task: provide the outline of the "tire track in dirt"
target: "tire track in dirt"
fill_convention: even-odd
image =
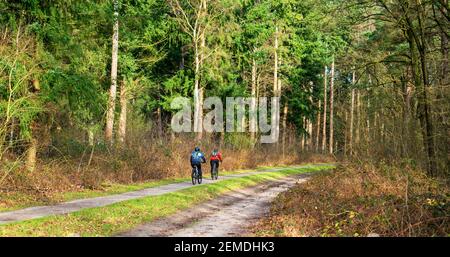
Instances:
[[[158,219],[152,222],[141,225],[129,231],[117,235],[117,236],[136,237],[168,236],[171,237],[219,237],[242,236],[248,235],[248,226],[261,217],[268,214],[272,200],[280,193],[287,190],[297,183],[302,183],[306,181],[310,175],[306,174],[303,174],[284,178],[276,181],[262,184],[257,186],[235,191],[198,205],[165,218]]]

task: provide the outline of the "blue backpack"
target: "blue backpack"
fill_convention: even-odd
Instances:
[[[196,151],[192,152],[191,157],[193,165],[194,164],[198,164],[202,163],[203,159],[203,154],[200,152],[194,152]]]

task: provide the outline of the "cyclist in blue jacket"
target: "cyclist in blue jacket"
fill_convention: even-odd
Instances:
[[[190,161],[192,168],[197,167],[197,168],[199,172],[200,176],[202,176],[201,164],[204,163],[206,163],[206,159],[204,155],[201,151],[199,147],[195,147],[194,151],[192,152],[190,157]]]

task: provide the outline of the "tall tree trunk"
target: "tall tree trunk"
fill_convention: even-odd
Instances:
[[[312,136],[313,130],[313,122],[311,118],[309,118],[308,127],[308,149],[309,151],[313,151],[313,134]],[[313,106],[313,100],[312,96],[313,92],[313,84],[314,83],[310,82],[310,93],[309,102],[310,106]]]
[[[355,71],[353,71],[352,82],[353,86],[351,94],[351,107],[350,122],[349,141],[350,155],[353,155],[353,131],[354,117],[355,99],[355,90],[356,78]]]
[[[301,140],[301,151],[303,152],[305,149],[305,133],[302,133]],[[303,125],[302,123],[303,129],[306,129],[306,122],[307,122],[305,117],[303,117]]]
[[[203,136],[203,102],[204,92],[202,82],[201,84],[202,77],[200,74],[201,68],[203,67],[204,57],[205,59],[204,53],[206,45],[206,41],[205,36],[206,30],[204,27],[202,32],[201,30],[194,31],[195,51],[195,84],[195,88],[196,92],[194,98],[195,109],[196,111],[194,114],[194,129],[197,134],[197,140],[201,140]],[[202,17],[207,17],[207,0],[202,0],[201,5],[201,9]],[[197,35],[200,40],[200,47],[198,44]]]
[[[158,128],[158,135],[161,140],[163,137],[163,130],[162,113],[160,105],[157,109]]]
[[[412,134],[410,120],[411,122],[411,104],[412,88],[408,82],[409,69],[407,69],[405,77],[402,78],[403,102],[403,127],[402,132],[403,139],[401,143],[402,147],[402,153],[403,157],[408,158],[410,157],[409,153],[412,151],[411,147],[413,144],[409,141],[413,140]]]
[[[356,119],[357,121],[357,125],[355,139],[355,146],[356,144],[359,149],[360,140],[361,118],[361,105],[360,92],[358,89],[356,92],[356,107],[357,111],[356,115],[357,115]]]
[[[197,134],[197,139],[201,139],[202,135],[202,120],[200,114],[201,105],[200,98],[200,90],[199,86],[200,74],[199,75],[200,69],[200,59],[199,48],[197,40],[194,39],[195,64],[195,67],[194,74],[195,72],[194,87],[194,130]],[[194,38],[197,38],[196,33],[198,32],[194,31]]]
[[[315,151],[318,152],[319,150],[320,135],[321,117],[321,112],[320,114],[321,106],[321,101],[319,98],[318,108],[317,123],[316,138]]]
[[[280,78],[280,74],[278,74],[278,80],[277,78],[278,83],[277,92],[277,96],[280,97],[280,102],[278,102],[278,104],[277,108],[280,109],[281,109],[281,101],[282,83],[282,79]],[[276,137],[279,137],[280,133],[279,122],[280,124],[280,120],[279,111],[277,117],[276,115],[277,121],[278,126],[276,126]],[[282,61],[281,55],[279,55],[278,69],[280,69],[280,68]]]
[[[425,11],[425,7],[420,1],[416,0],[417,8],[417,17],[419,32],[414,38],[419,53],[421,73],[422,73],[423,88],[422,92],[423,96],[421,97],[422,101],[423,108],[422,112],[423,122],[425,126],[425,134],[424,141],[426,141],[426,150],[427,152],[429,165],[428,170],[429,174],[432,176],[436,175],[437,168],[436,159],[435,145],[434,140],[434,128],[432,120],[431,106],[431,102],[428,95],[428,89],[430,85],[429,81],[428,66],[428,49],[429,51],[428,42],[425,33]],[[411,31],[413,33],[415,32]]]
[[[275,37],[274,42],[274,54],[273,83],[273,93],[274,97],[278,97],[279,95],[279,87],[282,85],[279,85],[278,78],[278,60],[279,62],[278,53],[278,27],[276,27],[276,30],[274,36]],[[276,128],[276,129],[275,133],[272,133],[273,138],[272,139],[273,142],[275,142],[277,137],[278,137],[278,133],[279,128]],[[271,118],[271,122],[276,125],[278,121],[278,118],[276,115]],[[279,107],[276,103],[274,107],[273,105],[272,108],[278,109]]]
[[[127,93],[126,84],[123,80],[120,84],[121,85],[120,92],[120,104],[121,110],[120,108],[119,125],[118,138],[120,143],[123,145],[125,143],[126,137],[127,116],[127,103],[128,99],[127,98]]]
[[[330,92],[330,126],[329,145],[329,153],[332,154],[333,154],[334,126],[333,122],[334,116],[334,108],[333,104],[334,100],[334,80],[335,66],[335,62],[333,57],[333,60],[331,69],[331,73]]]
[[[273,88],[274,96],[277,96],[278,86],[278,27],[276,27],[276,31],[274,37],[275,37],[274,42],[274,67],[273,84]]]
[[[441,67],[442,65],[440,83],[438,96],[437,103],[439,107],[437,116],[438,124],[440,131],[449,131],[449,123],[448,112],[446,107],[446,89],[450,83],[449,78],[449,62],[448,58],[449,50],[448,42],[449,44],[449,39],[446,31],[441,31],[441,52],[442,58]],[[440,144],[438,151],[442,154],[442,158],[446,158],[445,157],[449,151],[450,139],[446,133],[442,133],[438,140],[439,140]],[[444,6],[442,6],[441,12],[448,16],[447,11],[448,9],[444,7],[449,5],[447,0],[443,0]]]
[[[252,66],[251,87],[251,94],[252,98],[251,103],[251,107],[250,109],[255,111],[256,112],[257,108],[257,105],[256,90],[257,84],[256,86],[257,72],[257,68],[256,61],[253,57],[252,62]],[[250,118],[250,122],[251,138],[252,142],[254,142],[256,138],[257,125],[256,114],[255,112]]]
[[[427,150],[429,161],[429,174],[435,177],[437,168],[436,161],[436,157],[434,140],[433,135],[434,137],[434,129],[433,124],[431,118],[431,107],[428,98],[429,98],[427,92],[429,84],[428,83],[428,75],[426,63],[426,58],[424,51],[422,54],[422,72],[424,79],[423,98],[423,120],[425,124],[426,131],[426,135],[425,139],[427,142]]]
[[[381,130],[380,128],[381,134],[381,139],[382,145],[385,149],[386,148],[385,133],[385,129],[384,116],[383,111],[382,109],[380,116],[379,114],[379,118],[381,125]]]
[[[369,145],[371,141],[371,135],[370,137],[371,130],[370,119],[369,115],[370,105],[370,99],[368,95],[367,102],[366,119],[366,146],[365,144],[366,150],[366,154],[369,155],[369,149],[370,149]],[[369,84],[371,84],[370,82]]]
[[[201,140],[203,137],[203,111],[204,93],[204,88],[202,87],[200,87],[199,94],[199,123],[201,124],[200,129],[200,133],[197,134],[197,140]]]
[[[288,107],[287,102],[284,106],[283,115],[283,134],[282,143],[282,147],[283,159],[285,155],[286,140],[287,132],[287,123]]]
[[[322,143],[322,151],[324,154],[326,150],[327,132],[326,134],[327,110],[327,68],[325,65],[324,78],[324,99],[323,118],[323,124]]]
[[[110,88],[108,105],[106,121],[105,136],[106,141],[112,144],[113,138],[113,134],[115,107],[116,96],[117,86],[117,77],[118,55],[118,43],[119,37],[118,4],[118,0],[114,0],[114,20],[113,33],[112,52],[111,75],[111,84]]]
[[[428,173],[432,176],[434,176],[436,172],[436,167],[435,150],[433,136],[433,126],[431,119],[430,106],[427,92],[428,88],[428,78],[426,49],[424,45],[418,45],[416,38],[417,37],[411,29],[408,29],[407,33],[410,50],[411,58],[412,72],[418,93],[418,110],[417,108],[422,133],[424,148],[427,154],[428,164]]]
[[[344,137],[344,155],[347,155],[348,149],[348,139],[349,135],[348,135],[350,132],[347,126],[348,122],[348,112],[344,110],[345,114],[345,120]]]
[[[448,83],[448,76],[450,71],[449,68],[449,59],[448,61],[449,53],[449,47],[448,45],[449,41],[448,36],[446,32],[442,32],[441,35],[441,43],[442,63],[442,76],[441,74],[442,80],[441,87],[442,87]],[[448,7],[448,2],[449,1],[445,0],[445,3]],[[447,12],[445,8],[443,6],[443,10],[445,13]]]

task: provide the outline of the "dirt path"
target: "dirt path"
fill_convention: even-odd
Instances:
[[[118,202],[150,196],[160,195],[188,188],[192,186],[191,182],[180,182],[146,189],[107,196],[83,199],[71,201],[49,206],[40,206],[27,208],[19,210],[0,213],[0,224],[4,224],[12,222],[21,221],[55,215],[67,214],[87,208],[100,207],[113,204]],[[221,176],[218,180],[214,181],[207,179],[202,180],[204,184],[215,183],[218,181],[234,178],[242,177],[261,173],[285,170],[291,168],[303,168],[312,167],[309,165],[302,166],[296,166],[284,168],[278,168],[268,169],[225,176]],[[319,166],[322,164],[314,165],[315,166]]]
[[[304,174],[291,177],[287,177],[274,182],[267,183],[237,191],[228,194],[165,218],[141,225],[132,230],[118,235],[119,236],[160,236],[183,237],[217,237],[244,236],[248,235],[247,226],[257,219],[268,213],[270,206],[270,202],[280,193],[295,185],[295,183],[301,183],[307,180],[309,175]]]

